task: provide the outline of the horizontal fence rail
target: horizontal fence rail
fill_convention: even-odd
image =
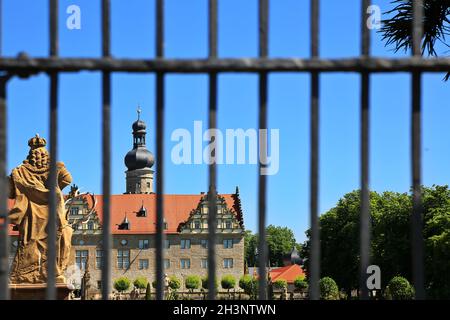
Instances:
[[[414,70],[425,72],[445,72],[450,71],[450,58],[434,58],[424,59],[420,57],[397,58],[399,59],[389,58],[363,57],[335,59],[262,58],[180,59],[165,59],[161,58],[149,59],[124,59],[102,58],[8,58],[2,57],[0,61],[0,69],[16,75],[28,75],[33,73],[57,71],[62,72],[95,71],[126,72],[154,72],[177,73],[200,73],[223,72],[352,72],[369,72],[373,73],[388,72],[410,72]]]

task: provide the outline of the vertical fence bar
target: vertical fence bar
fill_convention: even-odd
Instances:
[[[2,75],[0,78],[0,300],[7,300],[10,298],[9,283],[9,233],[9,225],[7,201],[9,186],[7,176],[7,113],[6,88],[8,77]],[[0,57],[2,52],[2,8],[2,0],[0,0]]]
[[[214,300],[216,296],[216,289],[215,285],[216,281],[216,242],[217,212],[217,190],[216,186],[217,180],[217,172],[215,155],[212,162],[212,157],[210,153],[209,172],[209,193],[208,228],[208,300]],[[217,0],[209,0],[209,59],[213,59],[217,58]],[[217,73],[214,72],[209,74],[209,110],[208,117],[209,129],[217,129]]]
[[[260,161],[258,167],[258,231],[259,235],[258,244],[258,252],[259,300],[267,300],[267,271],[266,266],[268,262],[268,251],[266,239],[266,205],[267,179],[266,175],[262,173],[263,167],[260,160],[267,154],[267,88],[268,76],[267,72],[259,72],[259,149]],[[268,30],[269,8],[269,0],[259,0],[259,54],[260,58],[267,58],[268,54]],[[260,133],[266,131],[266,136]]]
[[[10,298],[9,289],[9,249],[10,251],[9,242],[9,225],[7,201],[9,185],[8,187],[7,170],[7,117],[6,94],[6,90],[7,78],[3,75],[0,79],[0,300],[7,300]]]
[[[361,204],[360,227],[360,299],[367,300],[369,296],[367,285],[367,268],[370,264],[370,249],[371,229],[370,206],[369,173],[370,127],[370,109],[369,100],[370,74],[365,71],[361,73],[361,112],[360,127],[361,133],[360,150],[361,170],[360,174],[361,182]],[[369,16],[367,9],[371,4],[371,0],[362,0],[361,29],[362,38],[361,45],[361,51],[362,57],[368,57],[370,53],[370,31],[366,22]]]
[[[311,246],[309,266],[309,298],[312,300],[319,300],[319,294],[320,264],[320,234],[318,212],[319,175],[319,75],[316,71],[311,74],[311,95],[310,118],[310,209],[311,239]],[[319,0],[311,0],[310,4],[311,8],[311,26],[310,30],[311,34],[311,54],[312,58],[318,58],[319,54]]]
[[[47,264],[47,281],[46,300],[56,300],[56,288],[55,284],[56,270],[56,217],[57,213],[56,210],[57,166],[58,122],[58,73],[53,71],[50,75],[50,162],[49,185],[49,212],[47,245],[48,249]],[[58,57],[58,0],[50,0],[50,36],[50,57]]]
[[[111,262],[112,254],[111,219],[111,207],[110,203],[111,199],[111,112],[111,73],[108,71],[103,71],[102,74],[102,182],[103,204],[102,246],[102,274],[101,287],[103,300],[108,300],[111,290]],[[102,0],[102,55],[106,58],[110,57],[110,0]]]
[[[164,219],[164,179],[163,175],[164,169],[164,144],[163,140],[164,134],[164,91],[165,93],[164,73],[158,72],[156,75],[156,147],[157,150],[156,155],[157,160],[156,167],[156,197],[157,201],[156,206],[157,213],[156,234],[156,279],[157,283],[156,294],[156,300],[164,300],[164,264],[163,266],[164,252],[163,246],[164,238],[164,233],[163,229]],[[164,54],[164,0],[156,0],[156,54],[157,58],[163,58]]]
[[[421,115],[421,71],[412,71],[412,108],[411,131],[412,146],[411,153],[412,161],[413,209],[411,223],[411,238],[413,279],[415,290],[416,299],[425,299],[424,278],[424,250],[422,229],[423,225],[422,217],[423,211],[422,203],[421,172]],[[413,0],[413,36],[412,53],[414,57],[421,57],[422,52],[421,47],[423,31],[423,0]]]

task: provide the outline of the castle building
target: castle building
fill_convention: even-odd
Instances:
[[[165,250],[164,263],[165,273],[170,276],[175,275],[184,283],[184,279],[190,275],[206,276],[208,264],[207,254],[209,245],[216,245],[217,277],[227,274],[234,275],[237,279],[244,274],[244,227],[243,216],[238,187],[235,192],[230,194],[218,194],[216,199],[217,209],[217,242],[213,244],[208,243],[208,223],[209,195],[204,193],[191,195],[181,194],[164,194],[164,231],[166,238],[164,245]],[[112,280],[125,276],[132,281],[141,276],[145,277],[151,282],[155,280],[156,230],[156,195],[154,191],[154,172],[152,168],[155,161],[153,154],[145,148],[146,125],[140,118],[139,110],[138,120],[133,123],[133,148],[125,155],[126,175],[126,190],[125,194],[111,195],[111,214],[112,252],[111,256]],[[103,202],[101,195],[83,194],[65,202],[69,220],[74,230],[72,239],[71,262],[65,276],[76,285],[80,283],[80,278],[88,267],[90,278],[90,293],[101,293],[102,235]],[[16,252],[18,233],[11,229],[11,260]]]

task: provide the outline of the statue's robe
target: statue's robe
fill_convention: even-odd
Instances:
[[[41,283],[47,281],[47,228],[49,213],[49,168],[38,169],[25,162],[14,169],[10,177],[10,198],[15,200],[14,206],[9,213],[10,222],[18,227],[20,237],[17,251],[13,263],[10,278],[12,283]],[[68,263],[70,253],[71,239],[73,230],[68,224],[65,209],[62,189],[71,183],[72,178],[63,163],[58,162],[57,168],[56,206],[57,216],[57,234],[56,253],[57,257],[56,270],[57,281],[61,280],[62,275]]]

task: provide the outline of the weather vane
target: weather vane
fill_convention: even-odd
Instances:
[[[138,120],[140,120],[140,115],[142,111],[141,107],[138,105],[137,111],[138,115]]]

